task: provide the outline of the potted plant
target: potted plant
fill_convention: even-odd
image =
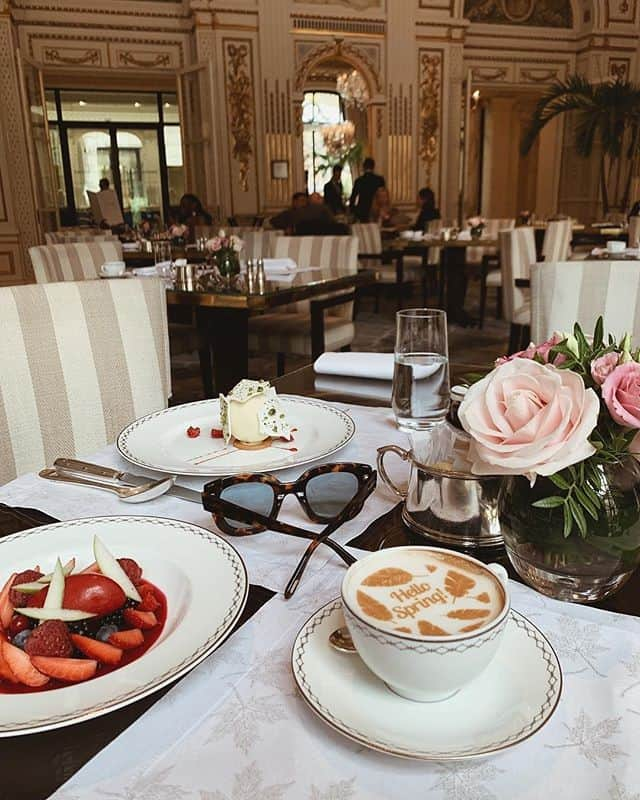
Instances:
[[[629,335],[618,342],[604,336],[602,319],[598,320],[590,342],[578,324],[571,335],[557,334],[548,341],[497,361],[494,370],[469,388],[458,412],[461,424],[471,437],[469,454],[473,473],[504,476],[499,494],[498,511],[507,554],[517,572],[537,590],[560,599],[584,602],[599,599],[615,591],[626,581],[640,561],[640,469],[636,456],[640,456],[640,349],[632,351]]]
[[[575,146],[580,157],[589,158],[596,148],[600,146],[600,187],[604,214],[608,213],[612,208],[626,213],[629,203],[632,178],[637,174],[640,157],[640,85],[620,79],[596,84],[579,75],[572,75],[565,80],[554,83],[538,102],[530,124],[523,138],[521,149],[524,156],[528,153],[541,130],[558,115],[573,112],[575,120]]]

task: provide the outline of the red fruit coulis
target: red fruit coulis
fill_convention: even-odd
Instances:
[[[154,593],[161,606],[154,612],[158,622],[154,628],[142,631],[145,640],[139,647],[128,650],[123,650],[123,654],[119,663],[115,665],[108,665],[99,663],[95,675],[90,680],[98,678],[121,668],[143,656],[150,647],[157,641],[163,630],[167,617],[167,604],[165,595],[153,584],[145,580],[144,583],[153,587]],[[36,693],[60,688],[76,686],[89,681],[67,682],[50,678],[48,683],[40,687],[30,687],[19,683],[15,684],[0,678],[0,693],[11,694]]]

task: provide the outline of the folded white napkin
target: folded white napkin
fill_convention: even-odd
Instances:
[[[265,275],[289,274],[296,271],[298,267],[297,263],[291,258],[268,258],[263,260],[264,265]]]
[[[382,380],[370,380],[333,375],[318,375],[314,380],[314,387],[316,391],[347,395],[359,398],[377,400],[384,404],[390,404],[392,393],[392,381]]]
[[[326,352],[317,358],[314,364],[314,370],[317,374],[332,375],[392,381],[394,368],[394,353],[353,352]]]
[[[139,267],[131,270],[133,274],[139,277],[151,277],[159,275],[162,270],[171,267],[171,261],[164,261],[152,266]]]
[[[468,230],[461,230],[458,235],[458,239],[461,240],[466,241],[471,240],[471,232]]]

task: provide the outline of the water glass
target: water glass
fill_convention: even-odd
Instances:
[[[406,309],[396,313],[396,341],[394,353],[394,372],[392,392],[392,406],[398,427],[407,432],[427,430],[444,421],[448,410],[450,397],[447,328],[446,312],[439,309]]]

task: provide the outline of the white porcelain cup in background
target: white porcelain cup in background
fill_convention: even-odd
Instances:
[[[509,617],[510,603],[506,570],[499,564],[486,565],[474,558],[454,551],[441,548],[410,546],[380,550],[359,560],[348,569],[342,582],[341,595],[345,621],[359,655],[370,670],[393,691],[406,699],[424,702],[442,701],[452,697],[464,686],[479,676],[492,660],[498,649]],[[354,590],[361,585],[362,580],[377,570],[393,569],[400,559],[396,554],[405,553],[413,559],[415,554],[408,551],[418,551],[416,555],[434,553],[441,559],[445,555],[468,562],[470,571],[486,572],[492,581],[498,580],[502,594],[503,604],[498,614],[486,624],[472,631],[448,635],[428,636],[400,631],[401,623],[392,629],[365,615],[354,600]],[[410,595],[417,590],[413,585],[404,590]]]
[[[116,277],[124,274],[125,270],[125,261],[111,261],[103,264],[100,269],[100,273],[104,276],[111,277]]]
[[[608,240],[606,243],[606,248],[609,253],[620,253],[625,252],[626,246],[624,241],[614,240]]]

